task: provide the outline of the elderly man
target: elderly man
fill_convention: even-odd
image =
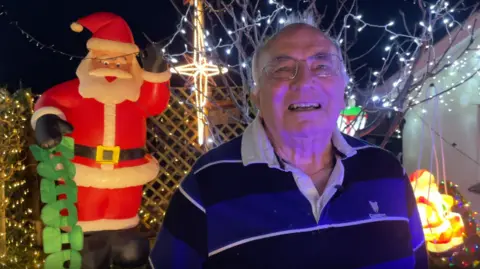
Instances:
[[[259,109],[258,117],[250,124],[243,135],[210,151],[199,159],[172,199],[156,244],[150,256],[151,265],[154,269],[177,268],[206,268],[210,269],[231,268],[371,268],[428,269],[422,228],[410,183],[397,159],[388,152],[357,139],[341,134],[335,123],[344,104],[344,90],[348,80],[339,48],[323,33],[315,27],[302,23],[295,23],[285,27],[256,52],[253,64],[255,87],[252,100]]]

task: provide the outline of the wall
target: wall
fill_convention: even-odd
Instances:
[[[437,175],[436,161],[435,156],[438,158],[439,170],[442,171],[442,165],[441,142],[443,142],[446,174],[446,178],[459,185],[460,189],[465,197],[472,202],[472,208],[480,212],[480,194],[475,194],[468,191],[468,187],[480,182],[480,166],[476,163],[480,163],[480,74],[449,93],[433,99],[423,104],[418,105],[411,111],[407,113],[406,122],[403,133],[404,166],[409,174],[418,168],[424,168],[432,171],[434,175]],[[440,92],[448,88],[450,84],[461,80],[468,70],[462,69],[456,72],[443,71],[435,81],[436,91],[428,87],[423,88],[418,99],[421,100],[436,92]],[[480,57],[471,53],[474,57],[468,58],[469,63],[480,67]],[[434,148],[437,154],[432,151],[432,141],[434,141]],[[452,146],[454,142],[456,146]],[[418,164],[420,159],[420,167]],[[431,165],[432,156],[433,160]]]

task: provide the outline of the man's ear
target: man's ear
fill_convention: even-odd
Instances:
[[[341,107],[342,110],[346,108],[348,103],[348,98],[345,97],[344,100],[344,102],[342,102]]]
[[[252,90],[252,91],[250,95],[250,99],[251,101],[256,107],[258,110],[260,107],[260,100],[259,91],[258,87],[255,86]]]

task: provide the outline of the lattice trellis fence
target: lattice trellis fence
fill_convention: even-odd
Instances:
[[[140,214],[144,226],[151,231],[158,231],[169,202],[179,183],[187,174],[198,157],[215,144],[225,142],[241,134],[246,126],[246,121],[242,119],[240,111],[235,104],[235,102],[242,107],[245,103],[241,88],[211,88],[209,102],[207,106],[209,137],[205,146],[200,146],[197,142],[197,123],[195,101],[195,97],[189,88],[171,88],[172,94],[168,108],[162,115],[149,119],[147,148],[152,155],[159,160],[161,170],[157,179],[145,186],[143,196],[143,204]]]

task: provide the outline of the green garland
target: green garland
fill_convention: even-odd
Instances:
[[[78,221],[78,216],[75,204],[77,201],[77,188],[76,184],[73,180],[76,172],[74,164],[70,161],[74,155],[74,142],[72,138],[68,137],[63,137],[61,143],[53,149],[47,150],[35,145],[29,146],[34,157],[39,163],[37,167],[37,172],[42,178],[40,186],[41,201],[46,204],[42,209],[41,214],[41,218],[45,225],[43,232],[43,248],[45,253],[49,254],[45,260],[44,269],[63,269],[66,262],[69,262],[69,269],[81,269],[81,257],[80,252],[83,248],[83,232],[80,226],[76,225]],[[68,216],[61,216],[61,210],[68,210]],[[71,227],[70,232],[62,232],[61,228]],[[69,244],[71,249],[64,249],[63,244]],[[66,197],[62,200],[56,199],[60,194]],[[59,180],[63,180],[63,184],[56,184]]]

